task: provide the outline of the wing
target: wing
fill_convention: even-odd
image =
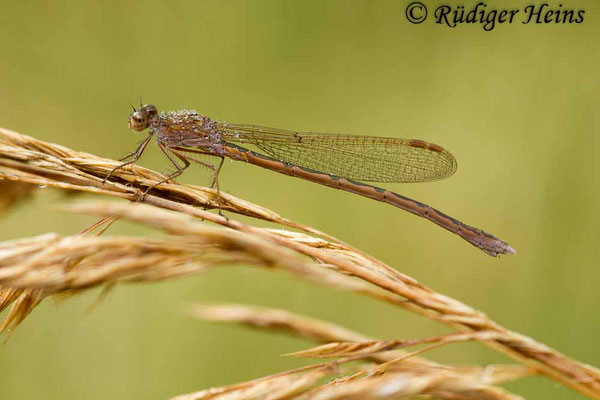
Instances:
[[[295,164],[302,167],[355,180],[370,182],[424,182],[443,179],[453,174],[458,166],[452,154],[440,146],[420,140],[305,132],[298,132],[252,125],[221,123],[217,123],[222,141],[255,146],[267,155],[281,161]]]

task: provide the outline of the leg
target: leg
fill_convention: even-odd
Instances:
[[[159,143],[158,146],[160,150],[164,153],[172,164],[176,167],[176,171],[172,173],[164,179],[153,185],[148,188],[144,193],[144,195],[157,186],[170,180],[182,174],[185,169],[189,167],[190,163],[187,159],[180,157],[175,151],[174,153],[183,161],[184,165],[183,167],[178,164],[172,157],[169,153],[167,148],[163,145]]]
[[[182,147],[176,146],[173,151],[177,150],[181,152],[191,153],[219,157],[221,160],[218,167],[216,169],[210,164],[213,168],[212,168],[215,172],[215,176],[212,183],[210,187],[213,188],[216,184],[218,188],[218,175],[222,166],[223,166],[224,160],[225,157],[217,153],[213,152],[204,151]],[[207,163],[201,161],[188,156],[184,156],[190,158],[191,160],[199,163],[206,166]]]
[[[119,165],[111,170],[107,176],[103,179],[102,183],[105,183],[108,178],[117,170],[127,165],[134,163],[138,160],[148,144],[153,135],[153,132],[150,132],[144,141],[140,145],[136,151],[129,154],[123,158],[118,161],[122,161],[133,156],[133,159],[129,161]]]
[[[213,188],[216,183],[218,187],[218,176],[220,172],[222,166],[224,162],[224,158],[225,157],[221,156],[221,160],[215,172],[215,175],[212,183],[211,184],[211,188]]]
[[[124,161],[133,156],[137,153],[137,149],[136,151],[134,151],[126,155],[118,160],[119,161]]]
[[[222,159],[218,167],[192,157],[186,154],[181,154],[184,152],[188,152],[216,156],[214,153],[206,153],[178,147],[169,149],[178,157],[183,160],[187,159],[195,162],[201,165],[213,170],[214,175],[213,182],[210,187],[216,186],[217,191],[218,207],[218,214],[227,218],[223,215],[221,206],[222,204],[218,175],[223,164],[224,160],[224,156],[217,156]]]

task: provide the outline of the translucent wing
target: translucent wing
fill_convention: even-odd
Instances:
[[[453,174],[458,166],[452,154],[440,146],[420,140],[304,132],[297,132],[253,125],[218,123],[218,129],[223,141],[244,145],[253,145],[269,156],[281,161],[295,164],[299,166],[355,180],[369,182],[423,182],[443,179]]]

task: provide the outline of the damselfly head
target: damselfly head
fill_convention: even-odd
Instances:
[[[158,114],[157,110],[155,106],[151,104],[147,104],[142,106],[129,115],[129,122],[128,127],[136,131],[141,131],[149,127],[151,119]]]

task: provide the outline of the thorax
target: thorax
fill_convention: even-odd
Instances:
[[[158,142],[172,148],[176,146],[189,147],[210,148],[221,144],[221,138],[216,124],[208,117],[191,110],[184,110],[175,112],[171,111],[167,112],[162,112],[150,123],[150,129],[156,133]]]

